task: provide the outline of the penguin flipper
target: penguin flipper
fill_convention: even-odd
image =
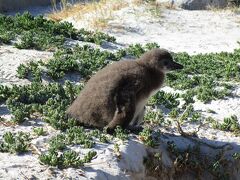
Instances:
[[[112,121],[111,120],[107,126],[107,130],[110,132],[114,130],[117,126],[121,126],[122,128],[126,128],[134,117],[136,100],[135,95],[135,93],[130,91],[123,91],[118,94],[117,94],[115,98],[116,108]]]

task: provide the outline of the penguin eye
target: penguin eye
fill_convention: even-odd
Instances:
[[[169,64],[169,62],[168,61],[164,61],[164,66],[170,65]]]

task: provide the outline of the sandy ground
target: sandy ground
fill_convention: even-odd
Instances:
[[[26,63],[31,61],[32,60],[37,60],[46,59],[52,56],[52,53],[48,52],[39,51],[33,50],[20,50],[16,48],[9,46],[0,46],[0,84],[4,85],[19,84],[23,84],[28,82],[28,80],[20,79],[16,77],[17,73],[16,71],[18,66],[23,63]]]
[[[137,7],[133,5],[128,7],[127,7],[113,13],[112,17],[108,22],[108,27],[105,31],[116,37],[118,43],[126,44],[139,43],[143,44],[151,42],[156,42],[163,48],[165,48],[175,52],[181,52],[185,51],[191,54],[202,53],[228,51],[232,51],[240,45],[236,42],[240,40],[240,14],[238,15],[228,10],[220,11],[191,11],[179,9],[173,9],[169,10],[165,9],[154,10],[141,6]],[[88,18],[79,21],[74,17],[67,19],[67,20],[74,23],[77,28],[86,27],[93,28],[89,22]]]
[[[109,28],[105,30],[116,37],[121,47],[126,46],[132,43],[140,43],[157,42],[162,47],[175,52],[180,52],[185,51],[191,54],[202,53],[226,51],[230,52],[239,47],[236,41],[240,41],[240,16],[228,11],[197,11],[175,10],[161,10],[160,15],[152,15],[146,7],[134,7],[130,6],[114,13],[114,18],[109,21]],[[97,143],[94,150],[98,153],[98,157],[84,168],[80,169],[68,169],[61,171],[57,169],[44,166],[39,164],[37,157],[38,153],[19,156],[4,153],[0,153],[0,179],[29,179],[33,178],[46,179],[104,179],[129,179],[129,174],[132,172],[141,176],[145,169],[142,163],[143,158],[146,154],[146,149],[142,143],[132,137],[128,143],[119,145],[122,157],[120,162],[114,152],[114,144],[107,144]],[[29,82],[26,80],[19,80],[16,76],[16,70],[19,64],[34,60],[50,58],[53,53],[30,50],[19,50],[11,46],[0,46],[0,83],[4,85],[19,84],[24,84]],[[236,96],[221,100],[213,101],[207,105],[197,101],[194,105],[195,110],[200,110],[206,116],[210,115],[221,121],[225,117],[234,114],[240,119],[240,85],[237,85],[233,93]],[[210,129],[208,125],[204,125],[198,133],[199,137],[206,143],[214,145],[223,145],[227,143],[232,143],[233,149],[229,153],[240,151],[240,137],[236,137],[231,133]],[[0,126],[0,138],[6,131],[20,131],[31,132],[34,126],[44,126],[48,129],[49,135],[45,137],[40,137],[33,140],[32,143],[41,153],[46,150],[46,141],[57,132],[42,122],[37,121],[14,127],[10,127]],[[185,147],[193,142],[180,136],[176,131],[176,127],[173,127],[169,130],[162,129],[162,132],[166,132],[162,141],[175,141],[179,147]],[[77,28],[88,27],[87,21],[81,22],[77,22],[74,17],[67,20],[75,23],[74,24]],[[0,108],[0,116],[11,118],[4,104]],[[195,125],[187,124],[183,128],[187,131],[191,131],[197,128]],[[206,113],[208,108],[217,112],[214,114]],[[82,148],[74,147],[74,149],[81,152]],[[166,92],[172,89],[165,87]],[[207,152],[210,147],[204,146]],[[113,49],[120,47],[117,44]]]

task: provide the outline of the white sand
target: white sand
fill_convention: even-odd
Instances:
[[[147,11],[145,7],[131,7],[131,6],[114,13],[114,19],[109,22],[110,26],[106,31],[117,37],[117,41],[124,46],[133,43],[142,43],[155,42],[159,43],[161,47],[177,52],[185,51],[191,54],[213,52],[228,51],[230,52],[239,47],[237,43],[240,39],[240,16],[227,11],[220,11],[216,12],[208,11],[200,11],[168,10],[162,11],[159,17],[154,17]],[[145,177],[145,168],[142,162],[146,152],[146,147],[132,136],[128,143],[120,145],[121,158],[119,160],[115,153],[113,144],[107,144],[97,143],[94,149],[97,151],[97,158],[85,167],[81,169],[72,169],[60,170],[40,165],[37,158],[39,154],[28,154],[21,156],[3,153],[0,153],[0,179],[30,179],[35,177],[41,179],[95,179],[100,180],[111,179],[129,179],[130,174],[132,178],[139,179]],[[43,59],[51,57],[53,53],[30,50],[18,50],[10,46],[0,46],[0,83],[5,85],[29,83],[27,80],[19,80],[16,76],[16,70],[19,64],[34,60]],[[200,102],[196,102],[193,107],[197,110],[201,110],[205,116],[210,115],[219,120],[223,120],[224,117],[234,114],[240,119],[240,87],[239,84],[234,92],[235,96],[222,100],[213,101],[207,105]],[[211,129],[208,124],[201,128],[198,134],[204,142],[215,145],[222,145],[228,143],[233,143],[234,150],[226,152],[230,154],[235,151],[240,151],[240,137],[236,137],[231,133]],[[36,146],[41,153],[46,150],[46,141],[57,132],[44,123],[38,121],[31,124],[25,124],[14,127],[6,127],[0,124],[0,138],[6,131],[20,131],[31,132],[34,126],[40,125],[48,129],[49,135],[45,137],[40,137],[33,140],[32,144]],[[175,141],[179,147],[185,148],[191,141],[185,138],[177,136],[176,125],[170,129],[161,128],[162,132],[166,132],[163,137],[162,142]],[[163,150],[165,146],[161,144],[160,148],[163,153],[164,164],[172,166],[171,161],[165,151]],[[10,116],[4,105],[0,105],[0,115],[9,118]],[[197,125],[187,124],[182,128],[186,131],[191,131],[197,128]],[[76,22],[72,19],[70,19],[78,29],[83,26],[88,27],[86,22]],[[216,111],[216,114],[207,113],[207,108]],[[205,150],[210,153],[213,149],[203,145]],[[79,152],[85,152],[86,150],[76,147],[73,148]],[[235,175],[239,175],[239,171],[236,171]],[[167,87],[163,89],[170,90]]]
[[[28,80],[21,80],[16,77],[17,73],[16,71],[18,66],[21,64],[26,63],[32,60],[39,60],[48,58],[52,56],[52,53],[48,52],[39,51],[33,50],[20,50],[11,46],[0,46],[0,84],[4,85],[19,84],[23,84],[28,82]]]
[[[116,37],[118,43],[127,44],[138,43],[145,44],[151,42],[156,42],[163,48],[165,48],[175,52],[181,52],[185,51],[191,54],[202,53],[228,51],[230,52],[239,47],[236,41],[240,41],[240,14],[236,14],[228,10],[220,11],[191,11],[178,9],[174,10],[159,9],[157,13],[151,13],[152,10],[149,10],[149,7],[131,5],[118,11],[112,13],[112,19],[109,20],[108,25],[109,27],[105,31]],[[74,26],[78,28],[86,27],[90,29],[93,27],[89,23],[90,15],[85,16],[89,18],[78,20],[74,17],[66,19],[74,24]],[[92,17],[96,16],[93,12]]]
[[[115,33],[113,28],[107,31],[109,32],[117,37],[118,42],[125,43],[140,43],[157,42],[162,47],[177,52],[181,52],[185,51],[191,54],[212,52],[231,51],[239,46],[236,41],[240,41],[240,14],[238,17],[230,12],[222,12],[200,11],[172,10],[163,11],[163,12],[156,22],[151,18],[147,19],[142,16],[133,18],[135,17],[128,16],[126,12],[122,14],[126,16],[118,16],[126,20],[122,20],[120,19],[112,22],[113,24],[124,23],[126,29],[133,29],[133,32],[119,33]]]

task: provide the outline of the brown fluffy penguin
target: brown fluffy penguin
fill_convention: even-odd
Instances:
[[[150,96],[157,92],[163,83],[165,74],[166,72],[171,70],[182,69],[183,66],[173,61],[171,54],[165,50],[156,48],[142,55],[139,59],[130,61],[120,61],[109,65],[99,71],[89,80],[84,88],[80,93],[80,94],[67,110],[67,114],[71,117],[75,118],[83,125],[101,128],[107,127],[107,129],[111,131],[118,125],[125,129],[130,125],[139,125],[143,118],[145,105]]]

